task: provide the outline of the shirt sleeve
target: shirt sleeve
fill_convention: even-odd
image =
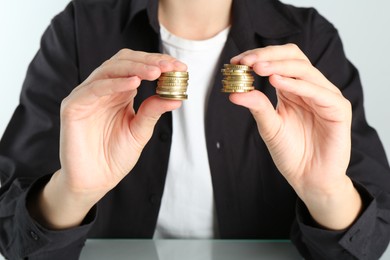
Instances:
[[[385,250],[390,240],[390,169],[383,146],[375,130],[366,121],[363,102],[363,92],[358,71],[346,58],[341,40],[336,29],[326,20],[313,10],[310,20],[306,22],[306,37],[303,49],[313,64],[335,85],[339,87],[345,97],[352,103],[352,140],[351,157],[347,172],[362,197],[365,207],[364,211],[352,226],[346,230],[339,232],[324,230],[315,226],[310,220],[310,216],[304,204],[300,201],[297,207],[297,220],[292,230],[292,239],[302,254],[308,259],[378,259]]]
[[[347,230],[337,231],[326,230],[318,227],[311,217],[309,211],[300,199],[297,203],[297,220],[292,229],[292,239],[300,252],[306,259],[378,259],[384,251],[388,244],[388,240],[384,239],[374,239],[383,236],[385,237],[389,235],[388,224],[386,221],[388,211],[378,208],[378,202],[362,185],[355,183],[355,186],[362,197],[364,208],[358,219]]]
[[[20,97],[20,102],[4,134],[0,143],[0,251],[8,259],[76,259],[80,251],[94,218],[94,208],[90,213],[82,226],[71,230],[57,231],[48,230],[36,223],[30,216],[26,208],[26,201],[31,193],[41,188],[48,180],[53,172],[60,169],[59,153],[60,107],[62,101],[80,82],[78,67],[77,48],[73,5],[71,2],[63,12],[53,18],[50,25],[42,36],[40,49],[29,66]]]
[[[85,242],[88,232],[96,217],[96,207],[93,207],[87,215],[82,224],[78,227],[70,229],[58,231],[52,231],[38,224],[35,220],[31,218],[26,206],[27,199],[34,194],[40,191],[49,180],[52,175],[48,175],[42,177],[33,183],[30,188],[24,189],[24,184],[20,180],[15,181],[7,194],[2,201],[3,209],[8,208],[2,212],[2,233],[1,238],[2,242],[8,241],[7,247],[2,250],[5,256],[11,259],[16,259],[28,257],[28,259],[77,259]],[[6,216],[6,212],[14,212],[14,214]]]

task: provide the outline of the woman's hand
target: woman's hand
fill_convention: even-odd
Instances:
[[[98,68],[62,102],[61,111],[60,153],[61,169],[53,175],[52,179],[46,186],[40,198],[42,214],[39,218],[50,227],[57,228],[64,228],[79,224],[90,208],[106,193],[113,188],[126,176],[136,163],[144,147],[151,137],[155,125],[162,114],[180,107],[181,102],[161,99],[157,95],[144,100],[136,114],[133,108],[134,99],[141,80],[155,81],[162,72],[173,71],[184,71],[188,68],[182,63],[169,56],[160,54],[152,54],[127,50],[122,50]]]
[[[114,187],[133,167],[137,161],[144,147],[151,137],[156,122],[163,113],[178,108],[182,102],[160,99],[156,95],[144,101],[136,114],[133,108],[133,101],[141,80],[155,81],[162,72],[177,70],[187,70],[185,65],[166,55],[145,53],[128,50],[123,50],[104,63],[97,69],[63,101],[61,108],[61,137],[60,150],[62,173],[69,187],[78,192],[106,192]]]
[[[269,78],[270,83],[276,90],[278,101],[276,110],[266,96],[258,90],[242,94],[231,94],[230,99],[233,103],[244,106],[250,109],[257,123],[260,134],[266,144],[277,167],[307,206],[313,217],[319,224],[332,229],[342,229],[351,224],[358,214],[361,207],[360,197],[346,173],[350,158],[351,142],[351,106],[348,100],[344,98],[339,89],[330,82],[312,65],[308,59],[296,45],[289,44],[281,46],[274,46],[248,51],[231,59],[232,64],[241,64],[251,66],[256,74]]]

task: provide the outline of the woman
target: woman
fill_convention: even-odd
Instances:
[[[118,237],[141,238],[164,237],[233,238],[289,238],[289,234],[303,256],[309,259],[378,259],[389,241],[389,167],[377,134],[365,123],[361,87],[357,71],[346,59],[336,30],[314,10],[294,8],[273,0],[159,1],[74,1],[54,20],[42,39],[41,49],[31,64],[23,89],[21,102],[1,142],[1,203],[3,212],[1,250],[8,258],[67,259],[77,258],[86,237]],[[254,91],[227,95],[220,92],[220,69],[224,63],[240,64],[252,67],[256,77]],[[189,100],[183,101],[161,99],[155,95],[155,81],[163,72],[187,70],[190,76]]]

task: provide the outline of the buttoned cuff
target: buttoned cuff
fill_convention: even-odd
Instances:
[[[358,191],[363,201],[363,211],[355,222],[347,230],[339,231],[332,231],[323,229],[317,226],[312,219],[307,207],[300,199],[297,204],[297,219],[298,225],[302,233],[302,241],[309,247],[322,252],[324,256],[351,255],[359,259],[366,259],[370,252],[373,248],[380,249],[376,246],[370,243],[376,243],[372,241],[378,216],[377,202],[371,194],[361,185],[357,183],[354,183],[355,187]]]
[[[39,179],[22,195],[17,204],[15,214],[15,223],[19,223],[15,228],[15,230],[19,239],[18,243],[15,243],[12,251],[16,250],[15,254],[24,257],[42,254],[47,254],[44,252],[49,252],[66,249],[71,251],[74,250],[78,250],[79,255],[82,246],[76,246],[77,242],[83,244],[90,229],[96,217],[96,206],[93,207],[87,215],[82,224],[78,227],[65,230],[56,231],[47,229],[35,221],[30,215],[27,209],[26,204],[27,198],[41,189],[49,181],[51,176],[46,176]]]

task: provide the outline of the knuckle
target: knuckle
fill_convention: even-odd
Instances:
[[[344,105],[348,110],[352,110],[352,104],[348,99],[344,98]]]
[[[145,61],[148,63],[153,63],[154,59],[155,61],[155,57],[156,55],[155,54],[147,53],[145,56]]]
[[[342,113],[340,113],[343,118],[343,120],[348,121],[350,121],[352,116],[352,105],[350,101],[345,98],[343,98],[344,101],[342,103]]]
[[[268,60],[267,57],[267,55],[265,49],[259,49],[261,48],[254,50],[255,51],[250,54],[254,54],[257,58],[257,59],[262,60]],[[272,53],[272,49],[268,49],[271,51]]]
[[[290,51],[300,51],[300,48],[294,43],[287,43],[286,46],[287,47],[290,49],[292,50]]]
[[[113,64],[114,61],[111,59],[109,59],[105,61],[96,69],[99,69],[101,67],[106,67],[112,64]]]
[[[158,54],[160,55],[160,59],[169,60],[171,61],[176,60],[176,59],[171,56],[170,56],[166,54]]]
[[[105,69],[111,65],[113,63],[109,62],[105,63],[107,62],[104,63],[100,66],[95,69],[90,75],[90,76],[92,79],[97,78],[101,77],[100,76],[100,75],[104,75],[104,73]]]
[[[132,50],[127,48],[122,48],[124,49],[119,50],[117,54],[119,57],[131,55],[133,52]]]
[[[61,101],[60,110],[60,117],[63,119],[65,119],[69,117],[70,113],[71,102],[71,98],[72,92],[70,95],[66,97]]]
[[[298,61],[300,62],[302,66],[304,66],[308,69],[313,69],[313,71],[319,75],[322,74],[316,67],[314,67],[308,59],[299,59]]]
[[[297,44],[293,43],[288,43],[285,45],[289,50],[290,52],[295,54],[298,57],[302,57],[302,60],[304,60],[310,63],[309,59],[308,58]]]
[[[156,53],[147,53],[145,57],[145,60],[148,64],[155,65],[161,60],[168,59],[167,57],[170,57],[167,55]]]

